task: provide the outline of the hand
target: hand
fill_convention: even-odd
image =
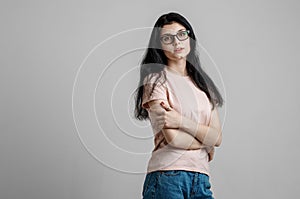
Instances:
[[[215,151],[215,148],[213,147],[211,148],[209,148],[207,152],[208,152],[208,155],[209,159],[208,160],[209,162],[213,160]]]
[[[180,114],[172,108],[164,103],[165,102],[161,102],[160,104],[165,110],[163,120],[164,124],[164,128],[180,128],[182,120],[182,118],[181,114]]]

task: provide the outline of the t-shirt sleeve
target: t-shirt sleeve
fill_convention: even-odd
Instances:
[[[162,83],[159,79],[156,83],[155,80],[155,78],[151,78],[146,80],[146,78],[145,77],[144,84],[144,89],[142,101],[142,106],[144,109],[148,109],[149,107],[148,102],[152,101],[153,100],[162,100],[167,101],[167,88],[165,83]],[[153,88],[153,92],[152,90]]]

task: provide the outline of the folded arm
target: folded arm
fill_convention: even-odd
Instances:
[[[208,126],[206,125],[200,124],[188,118],[184,117],[182,117],[181,121],[182,121],[180,125],[179,124],[179,129],[181,129],[186,132],[187,132],[191,135],[194,136],[202,143],[209,146],[216,146],[216,147],[220,146],[220,145],[222,141],[222,135],[221,126],[220,124],[218,112],[216,108],[214,109],[213,109],[211,113],[210,122]]]
[[[193,150],[203,148],[205,148],[205,146],[191,135],[179,129],[168,129],[164,128],[166,129],[162,129],[162,131],[166,140],[168,143],[169,144],[174,147],[189,150]]]
[[[221,126],[217,109],[216,108],[212,110],[210,117],[210,121],[208,125],[209,126],[202,124],[198,123],[191,119],[183,116],[179,113],[170,107],[167,103],[163,102],[162,101],[161,106],[165,108],[163,109],[169,110],[164,112],[163,119],[165,129],[166,128],[177,128],[191,135],[201,142],[203,144],[209,146],[220,146],[220,145],[222,141],[222,135]]]
[[[170,128],[166,127],[165,122],[165,115],[166,111],[165,107],[161,105],[161,102],[168,103],[168,102],[161,100],[153,100],[149,102],[148,101],[148,106],[147,110],[154,126],[155,131],[158,132],[162,130],[164,136],[167,142],[167,143],[176,148],[184,149],[189,150],[194,150],[198,149],[205,148],[208,153],[210,162],[213,159],[214,155],[214,151],[215,151],[213,146],[209,146],[205,144],[200,141],[194,136],[189,133],[186,132],[180,128]]]
[[[216,108],[212,110],[210,117],[210,121],[208,125],[209,126],[202,124],[198,123],[188,118],[183,116],[172,108],[168,107],[168,104],[164,103],[160,103],[164,108],[170,110],[165,112],[164,119],[165,127],[170,128],[177,128],[183,130],[183,131],[188,133],[194,137],[198,140],[203,144],[209,146],[220,146],[220,145],[222,141],[222,133],[220,121],[218,112]]]
[[[174,147],[177,148],[189,150],[194,150],[198,149],[205,148],[208,154],[208,161],[210,161],[213,159],[215,150],[214,147],[207,146],[203,144],[194,137],[187,133],[179,129],[168,129],[166,128],[162,130],[165,137],[168,143],[169,144]]]
[[[165,138],[168,143],[169,144],[174,147],[184,149],[190,150],[204,148],[205,146],[194,137],[190,134],[185,132],[181,129],[177,128],[166,128],[164,125],[164,116],[165,112],[164,108],[160,105],[161,100],[155,100],[148,102],[149,107],[147,110],[149,114],[150,120],[151,120],[153,125],[156,132],[162,131]]]

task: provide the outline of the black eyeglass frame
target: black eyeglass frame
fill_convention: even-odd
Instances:
[[[172,44],[174,42],[175,38],[176,35],[176,37],[179,41],[183,41],[188,39],[189,37],[190,30],[182,30],[178,32],[174,35],[170,34],[165,34],[160,37],[160,41],[165,44]],[[179,34],[184,32],[186,32],[188,36],[186,36],[188,37],[184,39],[180,39],[178,36],[178,34]],[[170,43],[165,43],[163,40],[163,38],[166,36],[171,36],[171,38],[172,38]]]

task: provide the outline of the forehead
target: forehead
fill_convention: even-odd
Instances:
[[[185,30],[186,28],[182,25],[176,22],[175,22],[171,24],[167,24],[162,27],[161,31],[161,35],[164,34],[175,34],[180,30]]]

